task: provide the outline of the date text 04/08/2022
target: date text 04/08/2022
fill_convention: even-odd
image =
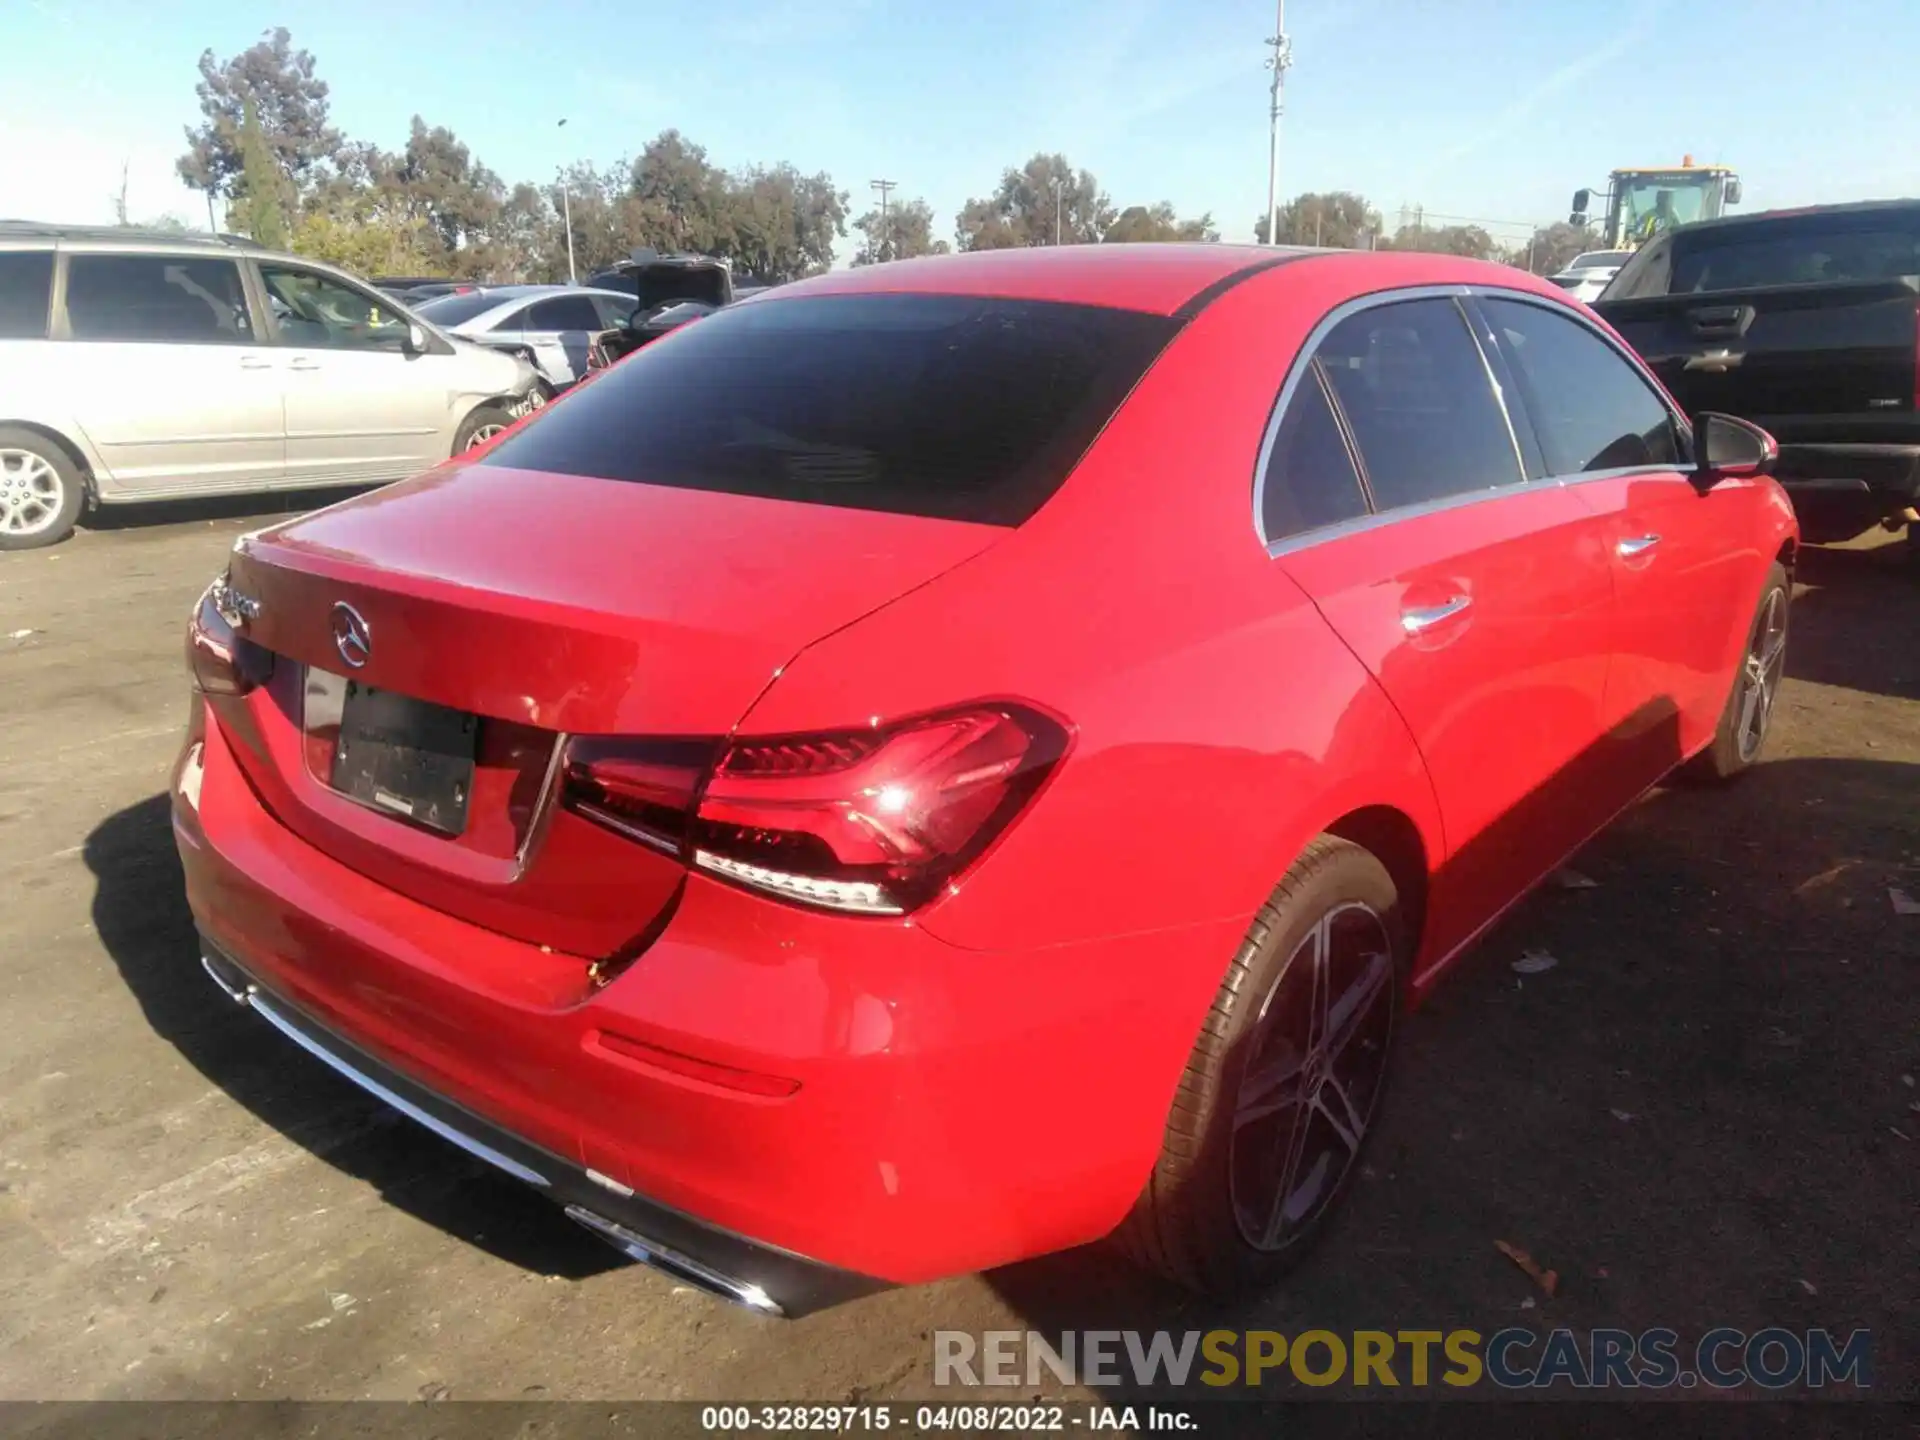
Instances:
[[[1057,1404],[1014,1405],[953,1404],[881,1405],[722,1405],[702,1407],[701,1426],[706,1431],[816,1432],[847,1433],[899,1431],[903,1433],[979,1432],[1036,1433],[1074,1430],[1182,1432],[1197,1428],[1191,1413],[1176,1408],[1094,1405],[1069,1406]]]

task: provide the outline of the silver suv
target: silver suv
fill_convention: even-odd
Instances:
[[[336,269],[228,237],[0,223],[0,550],[52,544],[70,532],[85,503],[107,504],[274,489],[378,484],[408,476],[488,438],[517,418],[531,401],[537,377],[526,357],[460,341],[366,284]]]

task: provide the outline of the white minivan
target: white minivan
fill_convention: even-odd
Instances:
[[[0,221],[0,550],[52,544],[69,533],[84,506],[287,488],[373,485],[409,476],[491,437],[525,412],[537,387],[528,357],[460,341],[354,277],[321,263],[273,252],[233,237],[39,225]]]

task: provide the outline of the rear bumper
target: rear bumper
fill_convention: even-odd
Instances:
[[[762,1313],[794,1317],[885,1288],[885,1282],[825,1265],[718,1229],[633,1192],[630,1188],[542,1148],[441,1096],[312,1019],[282,997],[270,993],[244,965],[202,936],[203,966],[228,997],[253,1009],[296,1044],[363,1089],[478,1158],[549,1195],[568,1215],[640,1261]]]
[[[1848,538],[1915,504],[1920,494],[1920,445],[1867,443],[1782,444],[1774,474],[1791,497],[1808,539],[1817,541]]]
[[[242,972],[274,1014],[433,1116],[549,1180],[548,1190],[667,1248],[761,1285],[789,1311],[878,1282],[919,1283],[1096,1240],[1123,1219],[1158,1155],[1171,1096],[1243,920],[1018,952],[960,951],[911,924],[807,912],[691,875],[666,927],[630,968],[596,989],[582,961],[488,931],[388,890],[295,837],[263,807],[210,718],[175,770],[173,820],[191,907],[214,960]]]

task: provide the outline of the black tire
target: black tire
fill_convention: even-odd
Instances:
[[[468,415],[457,430],[452,453],[457,457],[473,446],[490,437],[492,432],[515,424],[515,417],[502,406],[484,403]]]
[[[1776,562],[1767,573],[1728,697],[1711,744],[1691,760],[1685,770],[1689,778],[1710,783],[1724,783],[1740,775],[1756,763],[1764,747],[1783,672],[1791,605],[1791,584],[1785,568]],[[1752,734],[1747,707],[1755,679],[1755,667],[1762,659],[1756,647],[1768,648],[1762,627],[1769,627],[1776,596],[1778,607],[1778,647],[1761,667],[1769,678],[1758,702],[1758,734]]]
[[[1154,1172],[1114,1239],[1137,1262],[1188,1288],[1220,1297],[1269,1287],[1297,1262],[1334,1212],[1358,1168],[1385,1086],[1395,1020],[1410,950],[1394,881],[1376,856],[1349,841],[1323,835],[1308,846],[1262,907],[1227,970],[1179,1084]],[[1328,918],[1344,932],[1366,927],[1366,984],[1377,985],[1363,1004],[1365,1029],[1343,1027],[1346,1054],[1371,1066],[1371,1081],[1344,1114],[1361,1116],[1357,1144],[1341,1143],[1337,1174],[1314,1193],[1312,1208],[1276,1238],[1273,1217],[1287,1207],[1261,1199],[1261,1179],[1274,1169],[1272,1195],[1296,1193],[1279,1141],[1292,1154],[1296,1145],[1342,1134],[1314,1113],[1331,1075],[1313,1080],[1301,1065],[1293,1103],[1277,1100],[1271,1115],[1249,1120],[1241,1115],[1243,1097],[1251,1116],[1263,1098],[1248,1080],[1282,1073],[1297,1055],[1268,1061],[1269,1048],[1280,1044],[1304,982],[1311,982],[1318,951],[1311,948],[1321,921]],[[1248,1211],[1268,1216],[1261,1244],[1249,1238]],[[1292,1163],[1293,1180],[1302,1180],[1303,1155]],[[1303,1178],[1322,1175],[1317,1164]]]
[[[1904,544],[1904,556],[1908,574],[1920,581],[1920,522],[1909,521],[1905,527]]]
[[[53,545],[71,535],[85,502],[86,490],[80,471],[62,447],[39,432],[16,426],[0,426],[0,551],[24,550]]]

